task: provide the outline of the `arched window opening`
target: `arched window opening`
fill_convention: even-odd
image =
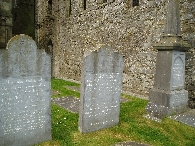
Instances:
[[[138,6],[139,6],[139,0],[133,0],[132,5],[133,7]]]

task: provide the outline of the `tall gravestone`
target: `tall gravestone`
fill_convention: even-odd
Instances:
[[[82,79],[81,94],[79,116],[79,130],[84,133],[95,131],[101,129],[110,127],[114,125],[118,124],[119,120],[120,106],[120,101],[122,84],[123,62],[123,56],[118,53],[113,51],[110,47],[105,45],[101,47],[98,51],[93,52],[84,58],[83,62],[82,73]]]
[[[48,55],[42,50],[37,49],[36,43],[29,36],[25,35],[19,35],[12,38],[9,42],[6,50],[0,50],[0,146],[28,146],[51,139],[51,133],[50,92],[50,56]]]
[[[154,48],[158,50],[156,68],[156,72],[154,81],[154,85],[153,89],[151,89],[150,93],[149,102],[146,108],[149,118],[155,118],[160,119],[168,115],[176,113],[184,112],[187,108],[188,96],[188,91],[184,90],[185,78],[185,52],[191,47],[183,41],[181,35],[180,25],[179,0],[170,0],[168,4],[168,10],[166,23],[165,30],[165,34],[159,43],[155,44]]]

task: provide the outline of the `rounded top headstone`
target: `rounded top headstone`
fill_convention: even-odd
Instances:
[[[19,34],[21,35],[17,35],[13,37],[8,41],[6,49],[11,49],[15,50],[16,48],[17,47],[12,47],[12,45],[17,46],[15,45],[19,46],[23,45],[25,43],[31,44],[29,45],[33,47],[31,48],[34,48],[34,52],[36,50],[37,46],[36,47],[36,42],[32,39],[33,38],[29,36],[24,34]]]
[[[14,36],[10,39],[7,45],[8,57],[8,65],[9,63],[8,71],[10,76],[16,77],[23,76],[27,76],[36,74],[36,65],[37,51],[37,47],[35,42],[30,36],[22,34]]]

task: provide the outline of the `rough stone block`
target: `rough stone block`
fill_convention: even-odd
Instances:
[[[81,98],[79,116],[79,130],[83,133],[95,131],[103,128],[107,128],[117,124],[119,122],[120,104],[120,100],[122,85],[123,62],[123,58],[120,54],[115,52],[108,46],[103,46],[100,50],[93,52],[89,55],[84,58],[83,64],[82,77]]]
[[[0,61],[1,59],[0,65],[2,68],[0,71],[0,137],[0,145],[13,146],[30,146],[51,139],[51,133],[50,92],[50,56],[46,54],[43,50],[38,50],[35,43],[29,36],[23,35],[19,35],[14,37],[9,41],[7,50],[0,52]]]

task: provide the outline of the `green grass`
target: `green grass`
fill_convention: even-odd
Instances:
[[[51,86],[52,90],[57,91],[60,93],[52,96],[53,98],[67,96],[74,96],[79,98],[80,97],[80,93],[75,91],[69,90],[71,89],[66,88],[66,86],[80,86],[79,84],[63,80],[59,79],[52,79],[51,82]]]
[[[156,122],[142,117],[145,113],[145,108],[148,101],[129,96],[123,94],[123,97],[130,99],[130,101],[125,103],[121,103],[120,117],[120,121],[118,125],[107,129],[99,130],[100,131],[85,134],[81,134],[78,130],[78,114],[71,113],[63,109],[56,105],[52,104],[52,136],[53,140],[42,143],[36,146],[99,146],[109,146],[114,144],[118,142],[128,141],[132,141],[139,142],[155,146],[195,146],[195,128],[191,127],[175,121],[168,118],[164,118],[161,123]],[[68,86],[80,86],[77,84],[61,80],[52,79],[52,88],[63,93],[62,95],[67,95],[72,94],[74,97],[75,92],[69,92],[65,93],[65,89],[60,89],[67,85]]]

